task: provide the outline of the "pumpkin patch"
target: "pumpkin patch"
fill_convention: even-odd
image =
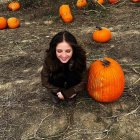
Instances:
[[[107,57],[102,60],[97,60],[91,63],[89,70],[88,79],[88,91],[90,96],[97,101],[102,102],[111,102],[115,101],[120,98],[120,97],[123,93],[125,83],[125,79],[123,71],[119,63],[113,59]]]

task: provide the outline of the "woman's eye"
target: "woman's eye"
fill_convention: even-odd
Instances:
[[[58,53],[61,53],[63,51],[61,50],[57,50]]]
[[[72,51],[70,50],[66,50],[67,53],[70,53]]]

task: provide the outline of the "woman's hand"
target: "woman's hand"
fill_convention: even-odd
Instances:
[[[57,95],[59,99],[64,100],[64,97],[61,92],[58,92]]]

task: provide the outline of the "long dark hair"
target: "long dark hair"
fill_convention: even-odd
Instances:
[[[62,31],[62,32],[57,33],[52,39],[49,45],[49,48],[46,50],[47,54],[46,60],[45,58],[46,63],[50,63],[51,70],[53,71],[57,71],[57,69],[63,65],[58,59],[56,56],[56,46],[60,43],[64,41],[65,41],[71,46],[73,50],[73,54],[71,59],[70,61],[74,63],[73,65],[75,70],[81,72],[79,71],[83,71],[86,67],[86,55],[84,49],[80,46],[79,46],[77,41],[76,39],[70,32],[66,31]]]

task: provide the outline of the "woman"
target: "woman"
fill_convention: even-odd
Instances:
[[[86,68],[86,55],[84,50],[78,44],[76,39],[71,33],[67,31],[63,31],[56,34],[52,39],[50,43],[49,49],[46,52],[46,56],[44,62],[43,68],[41,72],[41,76],[42,84],[45,87],[50,91],[53,98],[52,98],[54,103],[58,103],[61,100],[73,101],[78,93],[82,91],[86,88],[87,77]]]

